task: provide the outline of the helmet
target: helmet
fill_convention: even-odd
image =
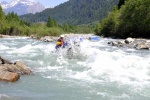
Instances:
[[[62,37],[64,37],[64,35],[59,36]]]

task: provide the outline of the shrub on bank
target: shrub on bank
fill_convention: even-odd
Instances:
[[[119,8],[121,9],[116,9],[111,12],[108,16],[108,17],[104,19],[101,23],[100,27],[98,28],[97,29],[96,34],[101,35],[108,37],[126,38],[129,37],[139,37],[150,38],[150,0],[125,0],[125,5],[123,5],[120,7]]]

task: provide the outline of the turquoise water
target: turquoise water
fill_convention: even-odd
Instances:
[[[15,37],[13,38],[4,38],[0,39],[0,54],[2,57],[14,62],[18,60],[22,61],[33,71],[33,75],[27,75],[21,76],[20,80],[14,83],[10,83],[0,82],[0,100],[150,100],[150,51],[129,49],[130,48],[120,48],[114,47],[107,45],[107,42],[111,40],[106,38],[102,39],[98,42],[92,42],[87,40],[83,40],[81,44],[80,51],[75,52],[74,54],[68,57],[66,49],[55,52],[55,43],[48,43],[31,39],[26,37],[22,38]]]

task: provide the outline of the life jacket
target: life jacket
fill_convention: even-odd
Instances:
[[[64,40],[61,38],[59,38],[56,43],[58,46],[62,46],[64,44]]]

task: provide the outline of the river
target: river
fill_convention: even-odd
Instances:
[[[15,37],[13,38],[0,38],[0,55],[6,59],[14,62],[18,60],[23,62],[33,71],[33,75],[25,75],[21,76],[19,81],[12,83],[0,82],[0,100],[150,100],[150,51],[144,50],[138,50],[127,48],[119,48],[107,45],[107,42],[113,39],[101,38],[100,41],[96,42],[85,40],[80,44],[81,47],[79,52],[72,56],[68,58],[65,51],[59,52],[55,52],[55,44],[50,42],[44,42],[35,40],[25,37]]]

